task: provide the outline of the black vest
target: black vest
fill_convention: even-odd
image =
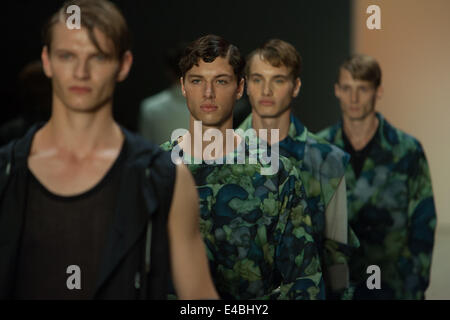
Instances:
[[[117,201],[112,225],[108,232],[106,245],[101,258],[99,274],[94,295],[94,299],[165,299],[170,278],[170,266],[167,222],[174,188],[176,168],[171,160],[170,153],[162,151],[159,147],[122,128],[128,148],[127,156],[122,167],[118,197],[110,201]],[[0,149],[0,299],[10,299],[14,288],[15,273],[21,236],[23,230],[27,184],[29,180],[27,162],[33,136],[43,123],[32,127],[23,138],[14,141]]]

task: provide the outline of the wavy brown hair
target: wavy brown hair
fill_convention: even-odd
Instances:
[[[337,83],[339,83],[340,71],[343,69],[349,71],[354,79],[368,81],[373,83],[375,88],[379,87],[381,83],[382,75],[381,69],[377,61],[373,57],[363,54],[355,54],[344,61],[341,65],[339,69]]]
[[[293,80],[300,76],[302,61],[301,57],[297,50],[289,43],[285,41],[278,39],[270,39],[261,46],[254,50],[248,55],[246,59],[247,63],[245,69],[245,73],[247,77],[249,76],[251,60],[256,55],[258,55],[264,60],[271,64],[272,66],[277,67],[284,66],[290,69],[290,73]]]
[[[238,83],[243,77],[243,71],[245,63],[238,48],[219,36],[210,34],[199,38],[188,45],[185,50],[180,60],[179,65],[182,77],[184,78],[186,73],[195,65],[198,65],[200,59],[206,62],[213,62],[217,57],[228,58],[229,63],[232,67]]]

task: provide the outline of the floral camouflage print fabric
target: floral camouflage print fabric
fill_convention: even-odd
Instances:
[[[347,192],[349,207],[349,218],[353,229],[357,235],[361,244],[351,261],[351,278],[358,284],[355,293],[355,299],[423,299],[425,291],[428,287],[436,221],[436,216],[429,170],[423,149],[417,140],[389,124],[382,115],[377,113],[379,124],[374,143],[357,180],[352,167],[348,166],[346,174]],[[322,131],[319,135],[338,146],[344,148],[342,133],[342,121],[335,125]],[[381,290],[368,290],[366,283],[368,276],[366,270],[369,265],[378,265],[381,270]]]
[[[201,230],[206,247],[212,275],[218,291],[222,299],[325,299],[325,289],[317,246],[312,235],[311,216],[304,212],[299,204],[304,198],[294,196],[302,187],[291,170],[295,170],[287,159],[280,157],[280,168],[275,175],[260,175],[262,163],[252,164],[212,164],[188,164],[197,185],[200,201],[200,222]],[[177,142],[167,142],[161,147],[169,151],[173,149]]]
[[[291,121],[287,137],[279,143],[280,154],[288,158],[297,170],[297,178],[301,181],[303,198],[303,209],[311,217],[315,240],[319,247],[324,271],[329,266],[340,264],[347,264],[352,251],[359,246],[359,242],[352,230],[348,227],[348,241],[347,245],[325,238],[325,213],[327,206],[335,193],[349,163],[349,155],[335,146],[311,133],[298,119],[291,115]],[[252,117],[250,114],[239,128],[246,130],[252,127]]]

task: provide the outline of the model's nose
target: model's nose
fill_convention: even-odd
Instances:
[[[268,96],[272,95],[272,90],[271,86],[269,82],[265,82],[263,85],[263,94],[264,96]]]
[[[211,83],[207,82],[206,83],[204,91],[204,96],[207,98],[214,98],[215,96],[214,86]]]
[[[85,79],[89,77],[89,68],[88,61],[86,60],[78,60],[75,66],[74,74],[77,79]]]

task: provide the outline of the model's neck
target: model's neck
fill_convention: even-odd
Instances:
[[[362,119],[351,119],[343,115],[343,129],[347,137],[355,150],[360,150],[364,148],[370,141],[376,132],[379,124],[379,121],[374,111]]]
[[[190,148],[185,142],[181,144],[182,148],[196,159],[211,160],[223,157],[228,153],[234,151],[240,142],[239,136],[234,133],[233,126],[233,119],[231,117],[218,126],[208,126],[196,120],[191,116],[190,121],[189,133],[190,135]],[[212,137],[206,137],[205,133],[208,129],[212,129],[217,132],[218,138],[216,134],[212,134]],[[208,148],[207,152],[204,151]],[[184,140],[187,137],[183,137]]]
[[[71,110],[64,106],[54,104],[52,110],[52,114],[48,122],[42,129],[41,137],[43,142],[54,147],[61,148],[75,154],[81,158],[96,150],[100,149],[113,147],[122,144],[124,137],[119,126],[114,120],[112,114],[112,105],[106,105],[92,112],[80,112]]]
[[[272,143],[276,143],[286,138],[289,132],[290,123],[290,119],[291,109],[287,109],[287,110],[277,117],[262,117],[254,111],[252,113],[252,126],[256,131],[258,135],[260,129],[267,129],[267,141],[270,141]],[[278,129],[279,133],[277,141],[272,141],[271,133],[271,129]]]

